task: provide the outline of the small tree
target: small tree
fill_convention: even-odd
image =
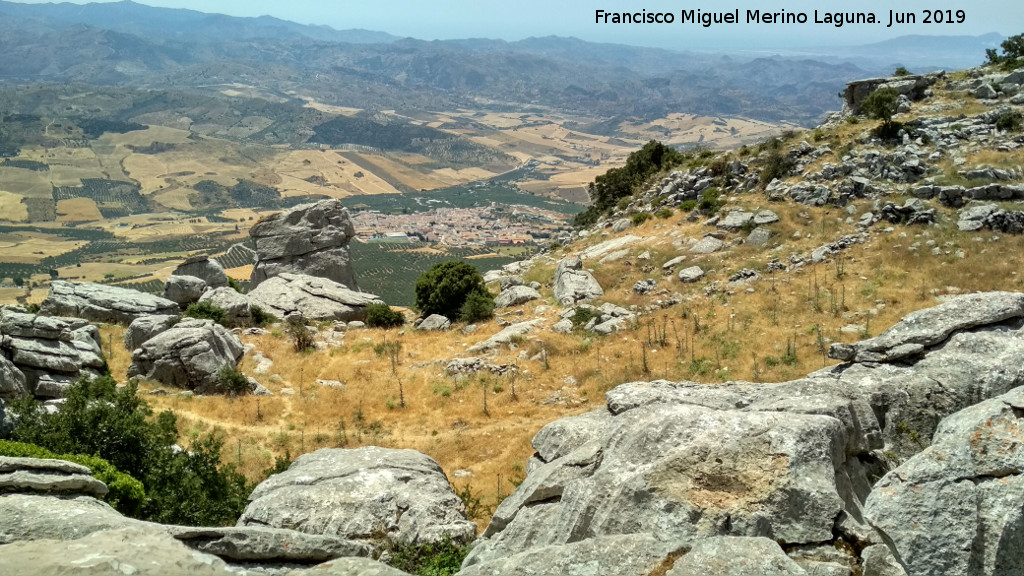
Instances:
[[[372,304],[366,307],[366,326],[373,327],[388,328],[402,326],[405,322],[405,317],[401,312],[394,310],[384,303]]]
[[[486,289],[482,276],[476,268],[466,262],[458,261],[449,261],[436,264],[429,270],[420,276],[415,285],[415,307],[424,315],[439,314],[451,319],[461,318],[465,320],[461,312],[471,295],[476,295],[475,301],[489,300],[493,311],[493,298]]]
[[[1002,64],[1003,68],[1008,69],[1013,69],[1017,67],[1021,64],[1020,59],[1024,58],[1024,33],[1009,37],[1001,43],[1003,55],[999,55],[995,49],[986,49],[986,56],[989,64]]]
[[[901,127],[900,123],[892,121],[897,111],[899,94],[894,88],[878,88],[861,102],[861,111],[871,118],[879,119],[883,122],[874,133],[879,137],[885,139],[891,139],[895,137]]]

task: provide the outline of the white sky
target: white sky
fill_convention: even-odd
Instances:
[[[516,40],[532,36],[574,36],[588,41],[620,43],[680,49],[746,49],[863,44],[910,34],[933,35],[978,35],[995,31],[1007,36],[1024,32],[1024,3],[1020,0],[825,0],[778,0],[770,3],[754,0],[651,0],[647,2],[592,0],[321,0],[141,0],[143,4],[244,16],[269,15],[306,24],[325,24],[338,29],[361,28],[424,39],[493,38]],[[747,9],[806,12],[810,18],[808,24],[780,25],[730,24],[705,27],[679,23],[679,11],[687,10],[728,11],[739,9],[742,20]],[[619,25],[594,23],[597,8],[611,12],[646,11],[672,11],[677,19],[675,24]],[[820,12],[874,11],[882,22],[875,25],[846,25],[841,28],[813,22],[815,8]],[[957,24],[922,24],[924,9],[965,10],[966,22]],[[918,24],[887,27],[890,9],[917,14]],[[42,0],[21,0],[39,4]],[[82,5],[86,0],[72,0]]]

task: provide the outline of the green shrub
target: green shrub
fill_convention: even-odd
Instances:
[[[306,325],[301,318],[288,321],[287,330],[288,335],[293,339],[294,350],[301,353],[312,352],[315,348],[314,332]]]
[[[122,472],[101,457],[78,454],[57,454],[45,448],[31,444],[0,440],[0,456],[65,460],[86,466],[91,469],[93,477],[105,483],[109,490],[105,500],[114,508],[123,514],[131,516],[136,512],[145,499],[145,489],[140,481]]]
[[[788,176],[795,166],[795,162],[782,150],[781,146],[769,148],[767,155],[762,163],[762,169],[759,181],[762,186],[765,186],[775,179],[782,179]]]
[[[405,323],[405,317],[401,312],[394,310],[386,304],[381,303],[379,304],[372,304],[366,307],[366,325],[370,327],[389,328],[401,326]]]
[[[1018,110],[1010,110],[1000,115],[995,124],[998,129],[1004,131],[1011,131],[1013,132],[1020,131],[1024,122],[1024,116]]]
[[[247,377],[240,371],[236,368],[229,365],[224,365],[218,373],[218,391],[227,395],[236,396],[244,395],[250,392],[250,387]]]
[[[452,576],[458,572],[465,557],[469,551],[469,546],[458,544],[452,541],[449,536],[437,543],[409,544],[398,544],[393,546],[391,550],[391,566],[412,575],[421,576]]]
[[[579,307],[575,310],[574,314],[570,317],[570,321],[572,322],[574,329],[581,329],[587,325],[590,321],[592,319],[601,317],[601,313],[595,309]]]
[[[278,321],[278,318],[257,305],[250,305],[250,311],[253,325],[263,327],[274,323]]]
[[[236,279],[228,277],[227,282],[228,286],[234,290],[239,293],[244,293],[244,290],[242,286]]]
[[[717,213],[725,204],[725,200],[721,199],[721,193],[716,187],[706,188],[702,193],[701,199],[696,206],[701,213],[709,216]]]
[[[698,204],[698,200],[688,200],[681,203],[679,207],[681,211],[688,212],[694,210]]]
[[[995,49],[986,49],[986,56],[989,64],[999,64],[1004,70],[1011,71],[1021,66],[1024,55],[1024,34],[1019,34],[1008,38],[1001,43],[1002,55],[999,55]]]
[[[486,289],[480,272],[469,263],[461,261],[449,261],[436,264],[418,278],[415,287],[415,307],[425,316],[439,314],[451,319],[459,318],[472,322],[468,317],[479,319],[489,317],[493,310],[493,298]],[[462,312],[472,294],[477,294],[470,307],[468,316]],[[488,306],[491,312],[485,313]]]
[[[209,319],[225,327],[229,327],[227,312],[223,309],[208,301],[203,301],[190,304],[183,313],[184,316],[199,319]]]
[[[642,224],[648,220],[652,217],[650,213],[645,212],[641,212],[633,215],[631,219],[633,225],[638,226]]]
[[[494,299],[487,293],[473,292],[468,296],[460,309],[458,317],[460,320],[471,323],[489,319],[493,316],[495,305]]]
[[[633,195],[648,179],[657,174],[680,164],[685,160],[684,155],[671,147],[653,140],[628,156],[625,166],[609,169],[605,174],[597,176],[588,187],[588,194],[592,203],[591,207],[576,216],[573,223],[577,226],[589,225],[616,206],[623,208],[630,202]]]
[[[912,73],[908,71],[905,67],[901,66],[894,71],[893,76],[899,77],[911,75]]]
[[[246,480],[229,465],[220,466],[221,437],[212,435],[193,438],[186,450],[178,451],[175,446],[178,436],[176,417],[168,410],[153,418],[152,411],[137,394],[137,386],[132,382],[120,389],[108,375],[90,380],[82,378],[68,389],[66,399],[59,412],[49,414],[34,399],[26,398],[12,402],[8,410],[16,416],[17,423],[11,434],[12,440],[42,447],[56,454],[89,454],[104,459],[117,470],[143,483],[145,494],[144,500],[131,516],[151,521],[187,525],[233,525],[245,506],[251,489]],[[131,494],[131,483],[122,478],[117,490]]]
[[[655,213],[656,216],[662,219],[666,219],[671,217],[675,212],[670,208],[664,208]]]
[[[893,88],[888,87],[876,89],[861,102],[860,111],[870,118],[880,119],[886,124],[890,123],[897,110],[899,93]]]

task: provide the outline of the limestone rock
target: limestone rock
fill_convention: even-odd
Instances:
[[[755,214],[752,220],[755,225],[761,226],[777,222],[779,221],[779,216],[774,212],[770,210],[761,210]]]
[[[127,288],[91,283],[79,283],[60,280],[51,282],[50,293],[41,305],[41,314],[52,316],[72,316],[82,318],[90,321],[127,324],[139,316],[159,314],[178,314],[180,309],[177,303],[164,298]]]
[[[88,496],[79,496],[58,498],[44,495],[15,493],[0,495],[0,545],[20,541],[50,539],[55,540],[75,540],[99,531],[121,528],[141,528],[149,523],[124,517],[104,502]],[[0,546],[1,552],[7,546]]]
[[[218,374],[224,366],[235,368],[243,354],[243,346],[237,337],[226,329],[210,320],[186,318],[144,343],[133,352],[128,375],[145,377],[169,385],[202,393],[215,393],[219,391]]]
[[[251,278],[253,286],[257,287],[268,279],[284,273],[317,277],[331,280],[353,290],[358,289],[349,251],[348,244],[354,236],[354,226],[347,210],[338,199],[331,199],[298,206],[290,210],[263,218],[250,229],[250,236],[255,243],[258,260],[254,267]]]
[[[709,254],[720,250],[724,247],[724,243],[720,240],[712,236],[706,236],[690,248],[690,253],[701,254]]]
[[[285,318],[290,313],[298,312],[304,318],[311,321],[340,320],[348,322],[365,320],[365,307],[369,305],[383,303],[377,296],[348,289],[343,285],[326,278],[282,272],[271,278],[264,281],[248,293],[249,302],[281,318]]]
[[[1024,388],[1017,388],[1004,395],[981,403],[949,416],[941,422],[930,446],[881,479],[867,499],[864,512],[867,519],[880,532],[909,576],[940,574],[962,574],[966,576],[1022,573],[1024,569],[1024,512],[1020,505],[1024,498],[1024,435]]]
[[[218,261],[210,258],[206,255],[196,255],[188,258],[173,271],[172,276],[189,276],[198,278],[204,281],[206,285],[212,288],[218,288],[228,286],[228,279],[222,267]],[[250,251],[247,247],[240,245],[234,245],[231,250],[235,250],[240,247]]]
[[[503,345],[507,345],[515,340],[522,338],[543,321],[539,319],[516,323],[506,327],[498,333],[483,341],[468,348],[467,352],[471,353],[493,349]]]
[[[308,534],[288,529],[261,527],[199,527],[167,526],[170,534],[193,549],[234,562],[263,562],[272,561],[276,563],[299,562],[306,564],[350,556],[369,557],[375,552],[372,545],[362,542],[357,542],[336,536]]]
[[[287,573],[286,576],[410,576],[406,573],[381,562],[367,558],[352,557],[350,558],[339,558],[305,570],[298,570]]]
[[[0,456],[0,494],[11,492],[25,493],[57,494],[94,496],[101,498],[107,494],[107,488],[104,483],[92,477],[92,471],[87,467],[62,460],[6,457]]]
[[[7,308],[0,310],[0,359],[0,375],[6,374],[0,382],[0,396],[11,398],[30,393],[40,397],[61,397],[68,386],[82,376],[96,376],[105,365],[102,355],[98,329],[84,320],[76,318],[56,318],[27,314]]]
[[[773,236],[773,232],[766,228],[759,227],[750,232],[746,240],[746,243],[756,246],[763,246],[767,244]]]
[[[809,574],[793,560],[786,555],[777,543],[770,539],[762,537],[714,537],[697,541],[691,550],[677,561],[672,569],[667,572],[667,576],[805,576]]]
[[[512,286],[506,289],[503,289],[499,295],[495,300],[495,308],[505,308],[520,305],[530,301],[539,299],[540,295],[536,290],[527,286]]]
[[[416,330],[427,331],[444,331],[450,329],[451,323],[449,319],[442,315],[436,314],[431,314],[416,325]]]
[[[10,400],[22,397],[29,393],[29,389],[27,385],[25,376],[0,350],[0,402],[4,399]]]
[[[691,283],[700,280],[705,274],[704,270],[698,266],[692,266],[679,271],[678,276],[679,280],[686,283]]]
[[[14,428],[16,423],[13,416],[7,414],[5,402],[1,396],[0,399],[0,440],[7,439]]]
[[[578,257],[567,257],[559,263],[554,276],[554,295],[559,304],[567,306],[586,301],[603,296],[604,292],[600,285],[590,272],[582,269],[582,259]]]
[[[752,221],[755,215],[750,212],[736,210],[732,210],[725,217],[716,224],[719,228],[732,231],[737,230],[742,228]]]
[[[596,244],[585,249],[581,252],[579,256],[581,260],[600,258],[610,253],[618,251],[626,247],[644,239],[634,235],[625,235],[620,237],[609,240]]]
[[[471,540],[475,533],[475,525],[466,519],[462,501],[453,492],[443,471],[437,463],[424,454],[411,450],[388,449],[370,446],[356,449],[323,449],[298,457],[287,471],[272,476],[257,486],[250,496],[250,502],[238,522],[239,526],[261,526],[284,527],[305,533],[338,536],[349,539],[369,541],[382,535],[394,542],[436,542],[447,536],[461,542]]]
[[[234,289],[230,287],[221,287],[206,291],[199,299],[199,302],[209,302],[213,305],[225,310],[229,323],[233,326],[245,325],[251,323],[252,319],[251,305],[248,297],[238,292]]]
[[[206,290],[207,286],[206,282],[199,278],[192,276],[187,276],[171,275],[165,284],[163,296],[167,299],[177,303],[183,309],[192,303],[197,302]]]
[[[146,341],[152,338],[171,327],[180,320],[180,317],[175,315],[153,315],[151,316],[142,316],[132,321],[125,333],[124,338],[125,345],[128,350],[132,351],[138,348]]]

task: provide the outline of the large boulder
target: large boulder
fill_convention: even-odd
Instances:
[[[92,477],[92,471],[88,467],[66,461],[51,459],[17,458],[0,456],[0,494],[13,492],[18,493],[32,493],[74,495],[86,495],[101,498],[109,491],[104,483]]]
[[[225,366],[235,368],[243,355],[243,345],[237,337],[226,329],[210,320],[186,318],[154,337],[146,341],[132,353],[132,362],[128,370],[128,376],[139,376],[158,381],[164,384],[195,391],[199,393],[220,393],[218,375]]]
[[[167,530],[177,539],[192,548],[202,552],[215,555],[229,562],[294,562],[306,564],[325,561],[343,557],[369,557],[376,551],[370,544],[350,540],[336,536],[307,534],[287,529],[260,527],[199,527],[167,526]]]
[[[782,551],[779,545],[771,539],[762,537],[715,537],[698,541],[691,550],[677,561],[671,570],[667,572],[667,576],[805,576],[809,574]]]
[[[335,281],[325,278],[283,272],[263,282],[248,293],[248,301],[281,318],[296,312],[306,319],[315,321],[338,320],[347,322],[364,320],[366,315],[365,309],[368,305],[383,303],[377,296],[352,290]]]
[[[556,269],[554,280],[554,297],[562,306],[569,306],[603,296],[604,292],[600,285],[590,272],[583,269],[582,259],[578,257],[567,257],[561,261]]]
[[[666,544],[684,542],[725,551],[734,547],[737,563],[744,554],[739,540],[706,541],[718,537],[769,538],[800,566],[782,562],[767,573],[850,574],[864,564],[872,575],[899,575],[900,543],[888,530],[906,530],[912,543],[929,535],[933,524],[922,521],[918,531],[909,515],[928,509],[927,503],[948,509],[933,522],[947,521],[969,541],[948,542],[946,556],[970,557],[971,566],[997,561],[1019,573],[1016,557],[1000,550],[1024,549],[1017,540],[1021,495],[1016,492],[1017,465],[1008,459],[1018,448],[1010,418],[1024,413],[1024,402],[1005,400],[980,420],[1008,433],[980,439],[991,432],[943,423],[943,429],[977,452],[992,455],[992,466],[965,467],[965,458],[941,451],[924,470],[949,475],[935,486],[949,492],[928,496],[925,475],[899,490],[909,499],[889,524],[868,500],[882,497],[872,485],[895,465],[926,449],[941,419],[974,404],[1024,385],[1024,318],[1017,313],[1019,294],[977,294],[913,314],[850,356],[854,362],[820,370],[798,380],[774,384],[732,382],[711,386],[688,382],[657,381],[624,383],[606,393],[606,406],[585,415],[555,421],[537,433],[526,479],[496,510],[489,526],[464,563],[464,568],[497,566],[509,559],[542,553],[550,557],[567,557],[578,543],[618,535],[648,536]],[[681,564],[689,573],[746,573],[730,560],[720,572],[710,553],[707,562],[696,556]],[[778,556],[778,550],[759,552],[747,545],[751,562]],[[974,495],[953,493],[951,488],[975,490]],[[895,472],[889,481],[895,486],[904,477]],[[901,353],[907,344],[915,345],[912,356]],[[588,560],[580,558],[574,569],[583,569]],[[929,574],[970,573],[954,569]],[[896,543],[891,554],[886,552],[889,539]]]
[[[174,325],[180,320],[180,316],[174,315],[153,315],[149,316],[142,316],[134,320],[129,326],[124,335],[124,342],[126,347],[129,351],[133,351],[138,348],[145,342],[156,336]]]
[[[536,290],[528,286],[518,286],[511,286],[503,290],[495,300],[495,307],[500,309],[520,305],[530,301],[539,299],[541,296]]]
[[[411,543],[436,542],[448,537],[464,543],[475,536],[475,525],[466,519],[463,503],[453,491],[441,467],[427,455],[411,450],[398,450],[370,446],[356,449],[323,449],[301,456],[284,472],[272,476],[257,486],[250,496],[250,501],[238,522],[238,526],[267,526],[288,528],[309,534],[322,534],[369,542],[384,537],[393,542]]]
[[[247,296],[230,287],[222,287],[207,291],[199,298],[199,302],[207,302],[224,310],[227,316],[228,322],[233,326],[245,325],[251,323],[252,319],[251,304]]]
[[[867,519],[879,532],[909,576],[956,574],[968,576],[1024,574],[1024,419],[1024,388],[1016,388],[1009,393],[965,409],[945,418],[938,427],[930,446],[881,479],[867,499],[864,512]]]
[[[177,303],[182,309],[193,303],[198,301],[203,294],[207,289],[207,283],[198,277],[182,275],[171,275],[165,283],[163,297]]]
[[[176,314],[180,312],[178,304],[165,298],[128,288],[92,283],[82,283],[56,280],[51,283],[49,294],[41,305],[41,313],[50,316],[73,316],[96,322],[128,324],[136,318],[143,315],[164,314]]]
[[[212,288],[224,287],[228,285],[228,279],[222,267],[217,260],[211,259],[206,255],[196,255],[188,258],[173,271],[172,276],[187,276],[199,278],[204,281],[206,285]]]
[[[358,290],[349,252],[348,244],[354,236],[354,226],[348,212],[337,198],[298,206],[291,210],[266,217],[253,226],[249,233],[255,244],[258,259],[251,276],[252,285],[257,286],[266,280],[284,273],[314,276],[332,280],[352,290]]]
[[[102,353],[98,329],[84,320],[76,318],[60,318],[41,316],[20,312],[13,308],[0,309],[0,396],[11,398],[30,393],[40,397],[60,397],[70,385],[83,375],[92,376],[98,375],[106,366]]]

